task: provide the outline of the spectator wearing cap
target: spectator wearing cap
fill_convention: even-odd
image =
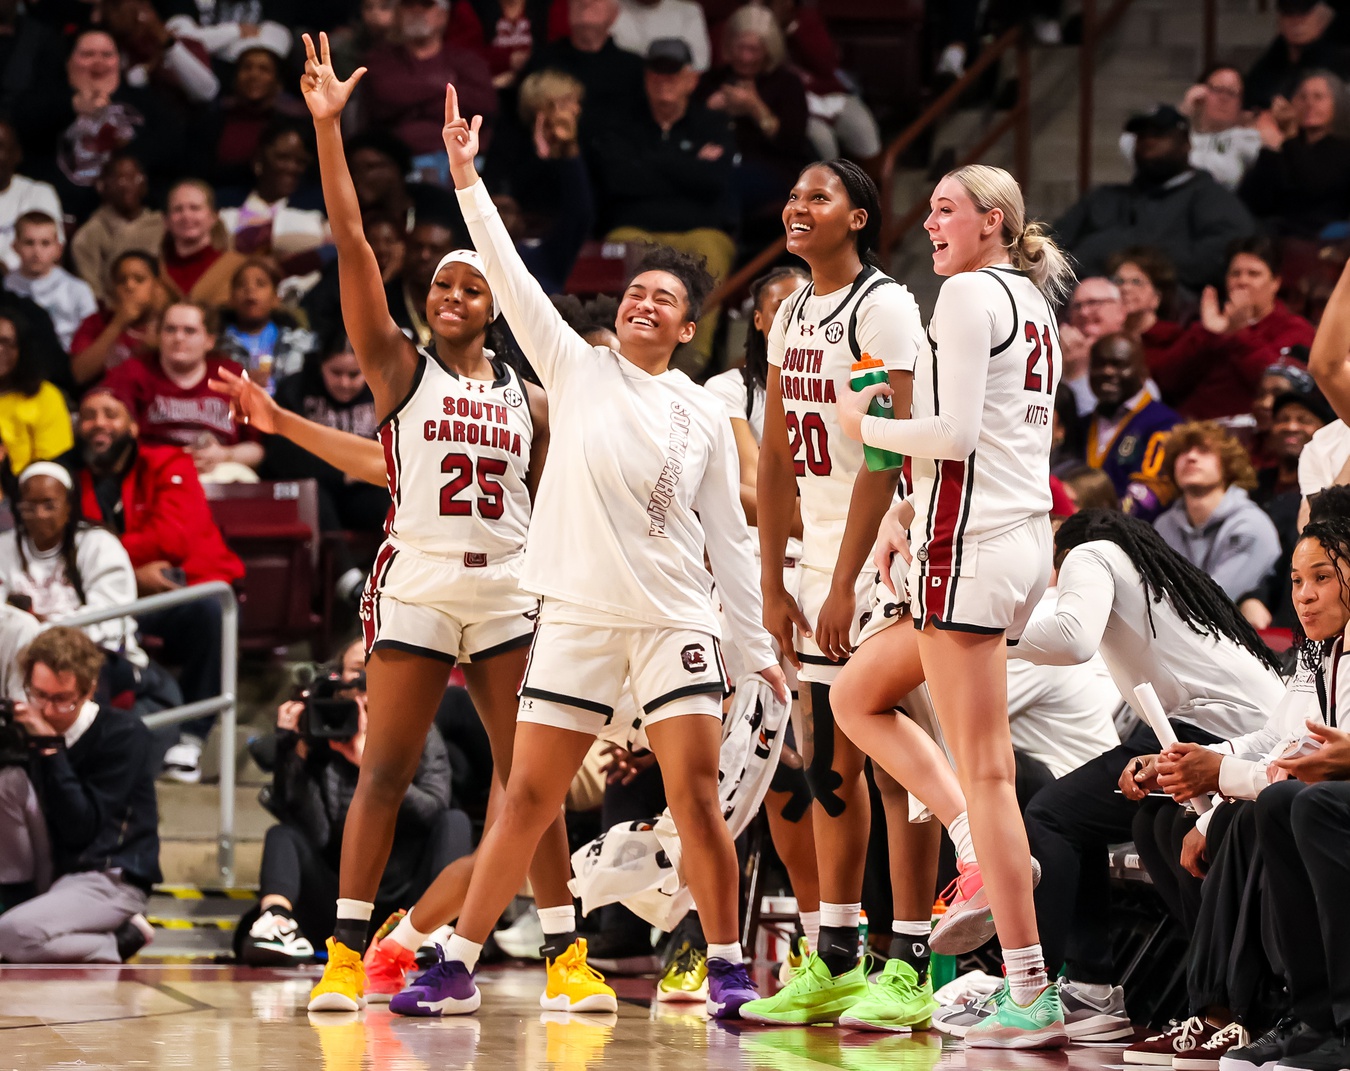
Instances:
[[[711,46],[703,7],[693,0],[619,0],[619,13],[611,32],[619,48],[647,57],[655,41],[673,38],[683,41],[689,50],[691,68],[700,73],[708,70],[711,64]]]
[[[148,190],[147,176],[141,162],[130,152],[119,152],[108,158],[96,183],[100,205],[70,241],[71,258],[77,273],[92,289],[101,302],[110,303],[114,297],[113,265],[122,254],[129,251],[154,251],[161,248],[165,231],[164,214],[146,206]]]
[[[1110,255],[1128,246],[1147,245],[1158,248],[1173,261],[1181,285],[1196,290],[1218,279],[1223,272],[1225,251],[1234,240],[1254,233],[1255,222],[1238,198],[1223,187],[1207,172],[1194,170],[1189,163],[1189,123],[1172,105],[1160,105],[1151,113],[1131,118],[1125,129],[1137,136],[1134,151],[1135,174],[1130,183],[1103,185],[1089,192],[1056,223],[1057,236],[1079,263],[1081,275],[1103,274]]]
[[[199,146],[193,150],[197,172],[207,176],[219,188],[244,190],[254,179],[256,157],[260,136],[278,118],[303,118],[307,113],[302,103],[285,90],[282,64],[286,56],[256,43],[241,53],[235,64],[230,92],[221,101],[219,109],[196,128],[194,142]]]
[[[725,62],[703,74],[695,97],[710,108],[730,115],[741,162],[733,174],[743,220],[769,213],[775,229],[781,229],[781,207],[799,172],[811,159],[806,134],[808,109],[805,89],[800,80],[785,66],[786,44],[776,19],[767,8],[747,5],[734,12],[724,26],[721,51]]]
[[[641,57],[619,47],[610,33],[619,12],[619,0],[569,0],[567,7],[569,19],[568,35],[541,47],[532,56],[525,74],[541,70],[556,70],[575,77],[584,87],[586,108],[582,118],[584,138],[589,124],[613,118],[631,118],[641,115],[643,107],[643,62]]]
[[[1319,71],[1305,75],[1293,97],[1294,120],[1287,131],[1272,120],[1262,121],[1261,129],[1264,146],[1240,188],[1240,196],[1255,215],[1283,236],[1316,238],[1327,224],[1350,218],[1350,140],[1332,132],[1339,111],[1346,106],[1344,83],[1331,72]]]
[[[1320,0],[1276,0],[1278,34],[1269,47],[1248,71],[1245,78],[1245,105],[1256,112],[1272,111],[1277,119],[1289,110],[1289,102],[1297,83],[1305,73],[1315,70],[1329,70],[1341,77],[1350,76],[1350,55],[1329,37],[1328,31],[1337,15],[1333,8]]]
[[[1220,62],[1210,66],[1187,92],[1179,109],[1191,122],[1191,142],[1190,163],[1195,169],[1207,171],[1225,188],[1235,190],[1259,153],[1262,143],[1261,134],[1243,111],[1243,79],[1241,71],[1231,64]],[[1127,147],[1122,138],[1122,146],[1128,158],[1133,159],[1133,139]]]
[[[1121,289],[1109,279],[1098,276],[1080,279],[1069,301],[1067,321],[1060,325],[1059,333],[1061,352],[1061,385],[1071,391],[1074,397],[1078,416],[1085,417],[1095,410],[1097,403],[1088,379],[1091,346],[1100,338],[1125,329],[1127,314]]]
[[[447,41],[446,32],[450,17],[450,0],[400,0],[398,7],[398,43],[387,43],[372,50],[364,62],[368,69],[362,85],[362,113],[366,127],[388,130],[412,150],[414,168],[437,176],[443,185],[448,182],[448,165],[441,133],[444,124],[446,85],[453,82],[459,95],[460,107],[465,116],[481,115],[486,123],[485,140],[497,110],[496,94],[486,61],[480,54]]]
[[[686,42],[674,37],[654,41],[646,59],[645,90],[648,107],[644,117],[627,123],[608,123],[595,142],[596,178],[609,242],[653,242],[705,257],[712,276],[720,279],[731,268],[736,246],[727,231],[731,222],[731,174],[735,145],[727,116],[715,113],[691,99],[699,81]],[[692,371],[706,363],[711,354],[717,315],[715,309],[702,317],[693,344]]]
[[[1163,472],[1180,492],[1177,501],[1157,518],[1153,525],[1161,537],[1175,551],[1213,579],[1235,601],[1256,587],[1279,558],[1281,542],[1272,520],[1250,498],[1248,492],[1256,487],[1256,476],[1242,444],[1215,421],[1198,421],[1175,426],[1166,444]]]
[[[62,205],[55,189],[51,184],[31,179],[16,173],[23,160],[23,153],[15,127],[7,120],[0,120],[0,260],[5,270],[13,271],[19,267],[19,258],[13,247],[17,220],[24,214],[34,211],[43,211],[59,222],[63,217]],[[64,230],[60,234],[64,241]]]
[[[120,541],[135,571],[136,594],[143,597],[212,581],[232,583],[244,577],[243,563],[227,546],[214,520],[192,459],[179,448],[140,442],[138,425],[132,415],[134,398],[106,380],[83,397],[76,418],[76,449],[69,459],[76,483],[75,491],[82,517],[111,531]],[[191,702],[219,695],[222,618],[218,602],[202,600],[140,615],[137,620],[142,635],[157,638],[161,659],[180,667],[179,684],[185,701]],[[205,739],[212,719],[208,717],[182,725],[180,742],[188,745]]]
[[[221,367],[242,375],[242,366],[213,355],[216,338],[216,324],[213,312],[197,304],[179,302],[168,305],[161,320],[158,360],[130,359],[111,371],[105,381],[109,389],[127,402],[143,443],[171,446],[189,450],[201,478],[222,482],[257,480],[254,471],[263,458],[263,449],[251,431],[238,425],[232,416],[229,397],[209,386]]]
[[[1091,349],[1088,378],[1097,405],[1085,428],[1087,463],[1109,475],[1124,510],[1149,522],[1171,501],[1172,493],[1162,475],[1165,445],[1172,428],[1181,421],[1179,415],[1152,395],[1142,346],[1135,336],[1121,331],[1099,337]]]
[[[171,34],[200,44],[215,60],[227,64],[237,62],[250,48],[263,47],[283,58],[290,53],[293,41],[289,26],[296,24],[301,14],[293,0],[170,0],[164,7],[172,13],[166,25]]]
[[[1289,391],[1306,392],[1314,387],[1314,382],[1304,362],[1283,354],[1276,362],[1266,369],[1260,381],[1250,409],[1253,431],[1248,449],[1258,473],[1273,463],[1265,448],[1272,422],[1274,399]]]
[[[1292,346],[1310,346],[1315,331],[1311,323],[1291,312],[1277,297],[1280,287],[1276,249],[1271,239],[1259,236],[1241,240],[1231,247],[1225,281],[1226,300],[1221,304],[1216,288],[1207,286],[1201,297],[1199,322],[1191,325],[1172,346],[1155,356],[1149,369],[1164,394],[1162,398],[1190,419],[1207,420],[1248,413],[1264,372]]]

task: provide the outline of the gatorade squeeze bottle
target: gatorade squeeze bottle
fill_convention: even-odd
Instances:
[[[850,382],[853,392],[859,392],[873,384],[888,384],[888,376],[881,360],[873,358],[864,351],[859,360],[852,364]],[[898,468],[903,464],[905,457],[901,454],[864,444],[864,456],[869,471],[879,471]],[[872,399],[868,409],[868,415],[886,419],[894,418],[891,398],[879,396]]]

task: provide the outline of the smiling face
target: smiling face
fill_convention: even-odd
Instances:
[[[258,193],[269,203],[292,196],[299,187],[312,161],[308,148],[298,132],[289,131],[274,139],[259,152],[256,168]]]
[[[1274,413],[1267,442],[1267,449],[1277,462],[1295,463],[1313,435],[1324,426],[1321,418],[1310,409],[1295,402],[1287,401]]]
[[[1073,294],[1069,308],[1071,324],[1091,340],[1122,330],[1125,323],[1126,311],[1120,291],[1108,280],[1102,277],[1091,277],[1080,282]]]
[[[218,217],[206,192],[194,183],[183,183],[170,192],[166,207],[166,229],[181,249],[191,249],[208,240]]]
[[[89,32],[82,35],[72,52],[67,63],[68,80],[72,89],[78,93],[109,96],[117,90],[120,84],[120,60],[117,47],[112,37],[104,32]]]
[[[1316,641],[1329,639],[1343,632],[1350,621],[1350,607],[1347,603],[1347,580],[1342,570],[1319,540],[1305,537],[1296,546],[1291,559],[1291,582],[1293,602],[1300,623],[1309,639]]]
[[[57,480],[51,477],[34,475],[22,483],[18,508],[26,529],[34,545],[41,551],[47,551],[58,545],[70,518],[70,496],[66,488]]]
[[[1250,411],[1254,417],[1257,431],[1263,433],[1270,429],[1272,418],[1272,409],[1275,398],[1293,387],[1292,381],[1277,370],[1270,370],[1262,377]]]
[[[738,78],[750,80],[755,78],[766,70],[768,59],[768,52],[761,36],[756,32],[744,31],[735,35],[728,50],[727,61],[733,72]]]
[[[930,200],[930,213],[924,225],[933,246],[932,260],[935,273],[945,277],[972,270],[984,264],[990,242],[997,240],[1003,224],[1003,213],[998,208],[982,213],[961,182],[948,175],[939,182]]]
[[[461,345],[483,334],[492,315],[492,297],[490,289],[481,273],[471,266],[463,263],[450,263],[437,272],[428,293],[425,312],[428,325],[436,336],[454,344]]]
[[[125,405],[103,390],[88,394],[81,402],[77,418],[77,434],[86,461],[97,471],[106,470],[135,438],[137,427]]]
[[[631,346],[662,349],[672,353],[678,344],[691,341],[697,325],[688,316],[688,298],[686,289],[678,277],[668,272],[652,270],[640,273],[630,282],[621,299],[617,315],[616,332],[622,349]]]
[[[257,106],[263,106],[274,100],[281,90],[281,84],[278,59],[267,49],[254,48],[247,51],[240,57],[236,65],[234,89],[236,97],[242,102]]]
[[[782,214],[788,251],[808,261],[834,255],[843,244],[856,244],[856,237],[867,222],[867,212],[854,206],[839,176],[827,166],[808,167],[800,176],[790,192]]]
[[[1313,77],[1305,80],[1299,87],[1292,101],[1297,115],[1300,128],[1306,131],[1319,133],[1327,130],[1332,124],[1335,114],[1335,100],[1332,89],[1325,78]]]
[[[1142,388],[1147,375],[1142,347],[1130,336],[1116,334],[1101,338],[1092,348],[1089,366],[1089,385],[1102,410],[1113,412]]]
[[[1161,299],[1150,278],[1136,263],[1126,261],[1119,266],[1112,280],[1120,292],[1123,306],[1126,313],[1157,313]]]

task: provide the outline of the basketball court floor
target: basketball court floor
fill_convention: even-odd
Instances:
[[[927,1031],[908,1036],[871,1035],[830,1028],[764,1029],[709,1022],[700,1007],[654,1004],[652,979],[614,979],[620,1002],[618,1015],[572,1015],[541,1012],[538,1006],[540,969],[509,967],[482,971],[483,1007],[476,1016],[430,1020],[399,1019],[378,1005],[359,1013],[309,1016],[304,1003],[319,970],[266,971],[224,966],[167,965],[124,967],[0,967],[0,1071],[37,1071],[54,1068],[195,1069],[365,1071],[597,1071],[629,1068],[656,1071],[813,1071],[833,1068],[857,1071],[927,1071],[932,1068],[1083,1069],[1121,1066],[1121,1046],[1080,1046],[1054,1054],[967,1051],[961,1043]]]

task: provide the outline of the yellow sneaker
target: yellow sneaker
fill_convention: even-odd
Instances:
[[[330,937],[327,942],[328,960],[323,976],[311,993],[308,1010],[312,1012],[325,1011],[354,1012],[367,1006],[364,996],[365,976],[361,955]]]
[[[708,991],[706,954],[704,950],[695,948],[686,940],[680,947],[658,984],[657,1001],[674,1003],[685,1002],[703,1004],[706,1000]]]
[[[797,940],[796,950],[790,948],[780,967],[778,978],[780,986],[786,986],[801,969],[809,956],[810,951],[807,939],[804,935]]]
[[[555,959],[547,962],[547,989],[540,999],[541,1008],[552,1011],[571,1011],[617,1012],[617,1000],[613,989],[606,984],[602,975],[587,963],[587,941],[579,938]]]

